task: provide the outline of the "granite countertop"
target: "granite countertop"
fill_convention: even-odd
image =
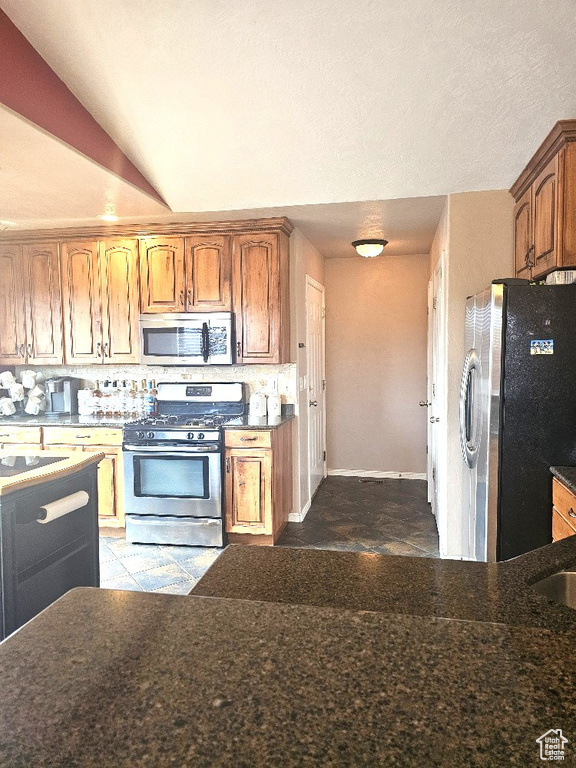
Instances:
[[[129,418],[111,417],[84,416],[78,415],[59,415],[49,416],[44,414],[34,416],[18,415],[0,417],[0,427],[5,426],[55,426],[59,427],[72,426],[86,426],[103,427],[122,428],[124,424],[134,419]]]
[[[73,474],[79,470],[98,462],[105,458],[104,453],[86,453],[78,451],[71,451],[64,449],[42,449],[24,448],[16,445],[9,449],[0,449],[0,461],[16,457],[26,457],[40,456],[44,459],[55,457],[58,461],[41,466],[30,466],[25,472],[9,477],[0,477],[0,498],[8,494]]]
[[[562,466],[551,466],[550,470],[554,476],[576,495],[576,467]]]
[[[478,766],[482,768],[537,765],[540,761],[537,739],[551,728],[561,728],[568,739],[568,762],[576,755],[576,673],[571,663],[574,639],[542,629],[426,617],[351,611],[323,607],[79,588],[67,594],[0,645],[0,764],[5,768],[45,768],[53,766],[115,768],[213,767],[372,766]]]
[[[281,416],[276,418],[270,417],[257,417],[246,415],[236,418],[234,424],[224,425],[224,430],[243,429],[266,430],[275,429],[294,418],[294,412],[283,412]]]
[[[35,416],[27,416],[17,415],[0,417],[0,426],[53,426],[62,427],[69,426],[121,428],[127,423],[134,420],[133,418],[107,417],[72,415],[49,416],[42,414]],[[294,418],[294,413],[291,411],[283,412],[279,418],[242,416],[237,418],[237,423],[223,427],[227,429],[275,429]]]
[[[530,584],[576,563],[576,535],[506,562],[498,563],[483,563],[307,549],[230,545],[194,587],[192,595],[309,605],[484,622],[495,622],[576,633],[576,611],[549,601],[530,588]]]

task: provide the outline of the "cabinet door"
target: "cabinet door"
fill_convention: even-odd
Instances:
[[[62,310],[58,243],[36,245],[29,244],[23,246],[23,277],[27,347],[27,360],[28,364],[53,365],[63,365],[63,343]]]
[[[145,313],[182,312],[185,310],[184,251],[184,238],[169,238],[150,238],[140,241],[140,265],[141,311]]]
[[[277,233],[256,233],[234,237],[233,248],[233,281],[234,307],[236,322],[237,361],[244,363],[281,363],[280,346],[280,276]]]
[[[99,242],[99,265],[101,285],[103,358],[107,362],[139,363],[138,314],[137,246],[136,240],[115,240]]]
[[[203,235],[186,238],[186,283],[187,287],[186,302],[187,311],[231,311],[231,261],[230,238],[226,236],[217,236]]]
[[[514,239],[515,269],[516,277],[521,278],[530,279],[531,275],[531,259],[533,258],[532,237],[532,228],[531,201],[532,190],[528,189],[521,199],[517,203],[514,210]]]
[[[557,221],[557,169],[558,157],[556,156],[548,165],[537,178],[532,186],[533,194],[533,238],[534,252],[532,276],[536,278],[542,276],[557,266],[557,241],[556,237]]]
[[[272,535],[272,450],[264,450],[228,449],[226,455],[226,531],[232,533],[247,533]]]
[[[71,242],[62,244],[61,254],[65,358],[65,363],[103,363],[99,272],[98,267],[98,244],[94,242]]]
[[[25,332],[24,309],[22,298],[22,274],[21,249],[20,245],[0,244],[0,365],[17,365],[25,362]]]

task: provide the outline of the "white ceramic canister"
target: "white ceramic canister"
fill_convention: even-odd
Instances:
[[[267,413],[266,395],[261,392],[256,392],[251,395],[249,403],[249,415],[253,417],[265,417]]]
[[[281,397],[277,392],[273,392],[268,395],[267,403],[267,407],[268,417],[275,419],[281,417]]]

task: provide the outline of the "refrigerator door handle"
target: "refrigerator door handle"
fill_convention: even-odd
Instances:
[[[466,355],[463,368],[460,391],[459,413],[460,419],[460,439],[463,458],[467,466],[471,468],[475,467],[478,460],[478,450],[480,446],[482,430],[480,392],[481,368],[480,360],[475,349],[470,349]]]

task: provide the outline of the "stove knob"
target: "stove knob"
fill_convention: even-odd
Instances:
[[[205,436],[204,433],[200,432],[197,437],[199,440],[203,440]]]
[[[141,431],[139,431],[136,433],[136,437],[139,439],[141,439],[145,438],[145,432]]]
[[[195,438],[195,434],[194,432],[190,432],[188,433],[187,434],[187,439],[192,440]]]
[[[152,431],[148,431],[146,435],[149,439],[153,439],[155,437],[155,433]]]

